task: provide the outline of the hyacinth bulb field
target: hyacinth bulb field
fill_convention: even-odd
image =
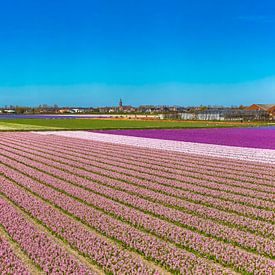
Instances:
[[[1,132],[0,138],[0,274],[271,274],[275,274],[275,129],[204,129],[198,130],[103,131]]]

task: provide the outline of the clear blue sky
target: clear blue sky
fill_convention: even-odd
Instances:
[[[10,104],[33,105],[44,103],[50,104],[94,106],[103,105],[116,105],[121,96],[125,104],[169,104],[173,105],[218,104],[232,105],[257,103],[275,103],[275,0],[232,0],[228,1],[216,0],[27,0],[10,0],[1,2],[0,15],[0,105]]]

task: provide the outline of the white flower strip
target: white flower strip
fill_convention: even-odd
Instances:
[[[84,131],[47,131],[45,132],[32,132],[35,133],[45,135],[54,135],[88,140],[92,140],[102,142],[106,142],[116,144],[121,144],[140,147],[146,148],[157,149],[186,153],[216,157],[235,159],[247,161],[251,161],[271,164],[275,164],[275,150],[229,146],[208,144],[188,142],[166,140],[147,138],[128,136],[109,134],[88,132]]]

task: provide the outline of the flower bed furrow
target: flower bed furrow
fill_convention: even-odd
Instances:
[[[245,232],[221,225],[212,222],[189,214],[183,214],[182,218],[185,222],[181,224],[183,224],[196,229],[197,232],[212,236],[212,237],[236,243],[243,247],[249,248],[273,257],[274,252],[272,248],[272,243],[273,241],[256,236]],[[15,164],[20,170],[20,171],[32,177],[37,179],[41,182],[45,183],[55,188],[60,189],[75,197],[79,198],[89,203],[94,204],[96,200],[104,201],[103,205],[107,205],[111,203],[106,199],[97,195],[82,189],[74,186],[70,186],[69,184],[38,171],[24,165],[13,162],[9,162],[8,165],[14,166]],[[9,172],[3,170],[1,171],[14,180],[17,180],[13,173],[17,173],[14,170]],[[28,177],[25,181],[29,181]],[[99,208],[101,206],[95,205]],[[253,242],[250,241],[253,239]]]
[[[77,181],[87,178],[91,180],[99,181],[112,187],[121,189],[121,190],[146,196],[154,200],[179,207],[185,207],[185,202],[182,197],[181,199],[173,197],[157,192],[134,185],[128,183],[103,176],[72,167],[68,165],[62,164],[39,157],[33,156],[29,158],[17,155],[17,159],[29,164],[39,169],[43,170],[47,169],[51,173],[55,175],[62,176],[65,180],[69,175],[72,180]],[[237,205],[232,202],[193,193],[186,192],[184,199],[190,200],[194,202],[203,203],[219,209],[229,211],[262,220],[274,223],[275,214],[274,212],[239,204]],[[2,149],[1,152],[2,155],[6,150]],[[5,154],[11,154],[9,151]]]
[[[86,206],[72,199],[61,193],[50,190],[44,190],[42,197],[48,200],[62,209],[89,224],[107,236],[117,239],[124,244],[141,252],[147,257],[158,262],[173,272],[180,272],[186,269],[195,273],[203,270],[203,273],[214,272],[220,273],[227,270],[223,267],[199,257],[193,254],[168,244],[149,235],[135,229],[131,227]],[[5,185],[12,189],[9,194],[18,203],[33,215],[45,222],[45,218],[49,224],[50,219],[58,218],[58,226],[56,222],[50,227],[61,227],[63,232],[58,234],[65,235],[70,230],[72,230],[73,224],[65,221],[66,216],[57,217],[54,210],[50,205],[46,204],[31,195],[31,197],[24,191],[18,188],[12,183],[5,181]],[[130,265],[134,263],[124,254],[124,264],[128,263],[129,270],[123,270],[133,274],[152,273],[141,264],[138,268]],[[272,261],[261,257],[259,260],[262,261],[256,268],[262,268],[262,264],[267,264],[266,272],[272,267]],[[81,227],[79,226],[72,231],[81,236]],[[85,241],[87,246],[92,246],[88,237]],[[16,192],[19,199],[13,197],[12,192]],[[105,262],[107,259],[112,262],[117,259],[110,260],[106,257]],[[65,228],[65,225],[70,227],[70,229]],[[77,240],[76,235],[73,240]],[[117,265],[121,264],[120,260]],[[54,229],[59,231],[61,229]],[[81,245],[85,247],[86,244]]]
[[[2,177],[2,184],[0,187],[1,192],[22,209],[48,228],[55,234],[72,247],[78,250],[79,253],[89,258],[103,268],[106,272],[117,273],[123,273],[130,272],[130,274],[144,273],[153,274],[154,270],[138,257],[135,257],[126,250],[119,247],[111,242],[107,241],[105,237],[101,236],[87,229],[78,222],[52,207],[19,188],[12,182]]]
[[[28,270],[27,266],[25,266],[21,260],[16,254],[13,250],[9,243],[9,241],[2,236],[0,234],[0,274],[4,275],[13,274],[30,275],[30,273]]]
[[[200,164],[200,165],[193,162],[189,155],[184,155],[180,158],[182,163],[178,164],[171,162],[167,163],[168,167],[164,166],[165,159],[156,161],[156,158],[151,159],[149,153],[139,156],[141,154],[129,155],[127,145],[126,148],[121,148],[118,155],[116,154],[117,148],[116,144],[110,145],[114,148],[106,149],[105,147],[101,148],[103,145],[98,142],[93,143],[88,146],[79,141],[79,145],[74,143],[74,145],[69,146],[70,150],[70,154],[75,153],[79,153],[83,155],[88,155],[92,154],[93,157],[96,152],[101,157],[107,154],[107,157],[110,156],[117,159],[118,161],[125,160],[128,162],[132,157],[132,164],[136,165],[140,161],[144,166],[147,165],[151,166],[155,165],[155,169],[159,169],[159,166],[163,167],[163,170],[173,168],[172,172],[175,173],[175,169],[179,170],[183,176],[188,171],[194,172],[194,171],[198,173],[202,168],[209,176],[218,174],[224,177],[226,176],[221,174],[224,172],[224,168],[216,171],[217,161],[216,166],[212,166],[208,169],[208,163]],[[233,170],[231,166],[229,170],[228,168],[226,178],[236,179],[237,178],[249,183],[250,181],[252,184],[254,179],[261,182],[262,184],[266,182],[267,185],[273,186],[273,176],[268,177],[268,179],[265,179],[262,169],[260,176],[255,178],[255,174],[260,172],[255,170],[248,175],[247,174],[246,168],[243,163],[242,165],[245,169],[241,170],[239,174],[234,173],[229,177]],[[51,139],[46,140],[37,138],[36,139],[32,138],[35,143],[41,146],[43,145],[47,146],[51,145],[51,148],[59,148],[64,149],[62,141],[55,139],[51,136]],[[30,142],[23,140],[19,140],[30,145]],[[110,154],[113,150],[116,153]],[[182,165],[184,162],[184,166]]]
[[[147,219],[143,216],[141,220],[147,220],[147,226],[152,230],[154,229],[161,234],[180,244],[196,250],[207,255],[210,254],[211,259],[213,256],[224,264],[235,267],[239,272],[243,269],[248,272],[256,272],[259,267],[261,271],[263,266],[268,265],[267,271],[272,268],[274,262],[264,258],[235,248],[235,247],[228,244],[223,244],[215,241],[210,238],[205,237],[186,230],[181,229],[175,226],[167,226],[167,224],[160,223],[155,219]],[[105,215],[99,211],[95,210],[68,197],[66,195],[51,189],[45,186],[37,186],[37,184],[25,179],[21,182],[27,182],[27,186],[42,197],[64,209],[94,227],[96,227],[102,232],[115,237],[121,236],[124,241],[128,240],[127,244],[131,243],[135,246],[138,241],[142,246],[142,241],[136,239],[139,237],[144,238],[145,242],[153,245],[157,242],[148,235]],[[168,251],[159,246],[158,250],[162,253],[172,253]],[[259,263],[257,267],[253,267],[255,262]],[[177,255],[174,248],[174,258]],[[164,246],[168,246],[168,244],[163,243]],[[125,237],[125,232],[127,232],[127,237]],[[231,255],[229,259],[227,253]],[[270,242],[269,247],[273,246]],[[226,255],[223,251],[227,251]]]
[[[91,270],[82,264],[72,255],[67,253],[64,248],[60,246],[52,240],[43,232],[36,228],[34,224],[21,215],[17,210],[1,197],[0,198],[0,222],[12,239],[20,245],[20,246],[26,253],[44,272],[49,273],[62,274],[62,273],[92,274]],[[4,183],[2,179],[0,186],[2,192]]]
[[[167,175],[160,171],[154,174],[147,174],[151,171],[142,167],[137,170],[131,165],[124,163],[124,167],[128,169],[121,168],[111,161],[107,164],[104,163],[109,160],[104,159],[99,165],[100,160],[100,156],[98,156],[97,160],[90,159],[86,159],[82,156],[75,157],[65,152],[54,151],[52,145],[50,149],[42,149],[33,145],[31,147],[13,144],[13,148],[25,152],[52,159],[59,162],[85,169],[89,171],[99,173],[105,175],[104,171],[107,170],[107,176],[109,176],[111,171],[112,177],[123,178],[124,180],[136,183],[137,178],[157,182],[166,186],[171,186],[179,189],[166,188],[166,190],[172,190],[172,194],[176,193],[179,197],[182,191],[191,191],[216,197],[231,200],[236,202],[264,208],[275,209],[275,202],[270,201],[266,201],[267,199],[271,200],[275,200],[275,194],[270,193],[258,192],[254,190],[244,189],[236,187],[229,187],[222,183],[222,187],[225,187],[226,192],[221,188],[221,184],[217,184],[212,182],[190,178],[182,178],[178,180],[173,180],[165,178]],[[131,171],[134,171],[136,177],[131,177]],[[9,148],[9,144],[2,143]],[[270,192],[266,186],[261,188],[265,188]],[[147,186],[152,185],[150,182]]]

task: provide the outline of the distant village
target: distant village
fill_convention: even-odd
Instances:
[[[234,121],[264,121],[275,120],[275,104],[253,104],[249,106],[228,107],[218,106],[192,106],[188,107],[176,106],[166,106],[142,105],[138,107],[134,107],[129,105],[123,105],[121,98],[117,106],[96,107],[60,107],[57,105],[50,106],[45,104],[35,107],[13,106],[5,106],[0,109],[0,119],[1,115],[14,114],[26,115],[35,114],[60,114],[64,115],[69,114],[107,114],[114,117],[141,118],[175,119],[182,120],[212,120],[227,121],[225,120]]]

